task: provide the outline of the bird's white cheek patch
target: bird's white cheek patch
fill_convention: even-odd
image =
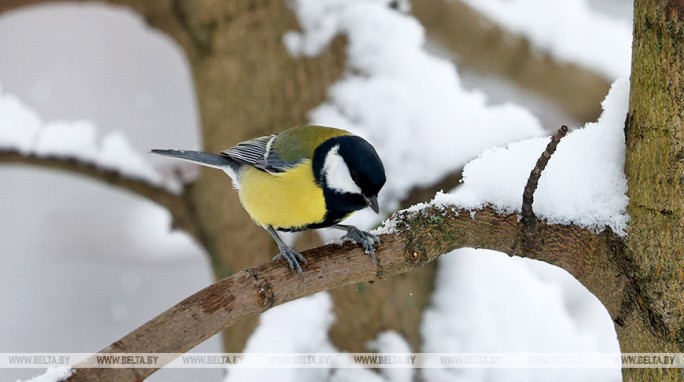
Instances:
[[[362,192],[358,185],[354,181],[351,176],[349,169],[346,163],[339,153],[339,145],[331,149],[326,156],[323,167],[323,171],[325,175],[327,186],[337,191],[345,193],[361,194]]]

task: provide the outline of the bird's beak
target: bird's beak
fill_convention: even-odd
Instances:
[[[364,196],[365,201],[368,206],[376,213],[379,213],[379,208],[377,198],[377,196],[369,196],[371,197]]]

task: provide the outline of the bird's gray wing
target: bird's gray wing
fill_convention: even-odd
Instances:
[[[242,142],[235,146],[222,151],[221,154],[230,158],[242,164],[252,166],[263,171],[271,173],[280,173],[301,163],[301,161],[286,161],[280,158],[273,150],[273,143],[277,137],[276,135],[270,135],[256,138]]]

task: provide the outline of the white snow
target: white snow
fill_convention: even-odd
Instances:
[[[260,324],[247,342],[244,353],[334,353],[338,352],[328,337],[328,332],[334,320],[332,299],[327,292],[321,292],[272,308],[260,316]],[[266,382],[277,381],[281,382],[326,381],[340,382],[347,381],[362,381],[395,382],[410,381],[413,371],[409,369],[381,369],[379,375],[368,369],[286,368],[282,369],[270,368],[229,368],[224,382],[243,381]],[[384,332],[368,345],[369,349],[384,352],[392,352],[397,353],[410,351],[408,346],[401,336],[393,332]]]
[[[628,218],[626,211],[628,200],[626,195],[627,183],[623,172],[625,152],[623,127],[627,112],[629,96],[629,80],[621,79],[614,83],[608,95],[602,104],[604,111],[597,122],[586,124],[583,128],[570,132],[560,143],[541,176],[534,198],[533,210],[537,216],[551,223],[573,224],[597,230],[609,227],[618,234],[625,235]],[[465,167],[463,177],[463,185],[450,194],[439,193],[432,203],[458,206],[467,209],[477,209],[487,204],[504,213],[519,212],[522,204],[522,192],[531,170],[548,143],[549,138],[537,138],[510,144],[506,147],[489,149]]]
[[[120,131],[114,131],[107,134],[102,138],[100,150],[96,159],[96,163],[104,168],[113,169],[117,169],[128,176],[139,179],[144,179],[154,184],[161,185],[166,184],[172,190],[180,190],[180,184],[163,176],[147,161],[145,157],[139,154],[131,145],[125,134]]]
[[[271,309],[260,316],[260,325],[248,340],[244,352],[294,353],[333,352],[336,350],[328,339],[328,330],[333,323],[332,300],[327,292],[321,292]],[[228,369],[228,375],[225,382],[240,381],[273,381],[286,382],[324,380],[329,371],[325,369]]]
[[[58,121],[44,124],[43,128],[39,131],[34,149],[35,153],[43,156],[72,157],[78,158],[91,163],[95,160],[98,150],[96,144],[96,128],[92,123],[85,121]]]
[[[567,272],[549,265],[518,258],[510,258],[502,253],[488,250],[460,249],[441,257],[430,308],[426,310],[421,328],[424,352],[557,352],[616,352],[618,346],[611,319],[600,303],[586,291],[581,291],[583,301],[574,301],[580,306],[568,306],[567,302],[576,297],[565,295],[570,292],[578,293],[562,284],[574,279]],[[462,381],[621,381],[620,369],[421,369],[423,380],[436,382],[457,380]],[[593,322],[589,325],[581,325],[574,315],[578,312],[588,312]]]
[[[540,124],[528,111],[511,104],[489,105],[483,93],[464,90],[454,67],[451,63],[426,52],[424,30],[413,17],[394,10],[387,5],[388,1],[298,0],[290,3],[301,25],[302,32],[290,32],[283,39],[291,54],[316,55],[336,36],[343,35],[347,38],[347,74],[329,90],[328,100],[310,112],[310,122],[346,129],[364,137],[375,146],[385,166],[388,180],[379,198],[384,211],[396,208],[398,201],[414,186],[434,183],[446,174],[457,169],[488,147],[543,134]],[[360,220],[376,222],[378,218],[364,211]]]
[[[98,144],[97,128],[93,122],[80,120],[44,122],[38,114],[13,95],[4,93],[0,87],[0,149],[15,149],[24,154],[31,154],[44,157],[74,158],[108,170],[115,170],[127,177],[144,180],[153,185],[164,187],[173,192],[180,192],[181,184],[173,178],[163,176],[140,154],[134,150],[123,132],[113,131],[104,136]]]
[[[56,382],[61,381],[71,376],[72,372],[72,369],[68,367],[58,367],[54,368],[52,367],[47,369],[45,373],[24,381],[27,382]]]
[[[368,348],[379,353],[410,353],[413,351],[407,341],[398,333],[394,331],[386,331],[378,334],[377,338],[368,344]],[[415,369],[409,368],[384,368],[379,371],[386,381],[399,382],[411,382],[415,380]]]
[[[559,61],[578,64],[594,70],[611,80],[628,75],[630,69],[632,30],[632,20],[610,16],[592,9],[586,0],[464,0],[467,4],[483,13],[487,17],[507,28],[526,37],[537,48],[548,52]]]
[[[172,217],[167,209],[152,203],[142,203],[131,209],[125,219],[122,229],[122,233],[127,235],[127,240],[142,252],[147,254],[146,260],[162,260],[166,261],[178,259],[185,259],[190,260],[196,258],[198,253],[202,253],[203,249],[189,234],[184,231],[170,228],[173,224]],[[142,259],[143,255],[138,257]]]
[[[25,106],[20,100],[13,96],[3,94],[0,87],[0,149],[13,148],[23,153],[28,153],[31,149],[41,124],[41,121],[37,113]]]

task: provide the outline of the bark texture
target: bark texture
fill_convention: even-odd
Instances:
[[[629,117],[626,123],[626,138],[627,148],[625,169],[629,184],[629,223],[627,246],[633,258],[634,276],[638,281],[643,300],[634,300],[635,305],[649,304],[653,309],[646,320],[640,320],[636,314],[629,314],[625,317],[626,325],[617,327],[622,352],[684,352],[684,106],[684,2],[679,1],[635,0],[633,55]],[[680,380],[684,377],[678,369],[668,369],[665,373],[655,369],[632,369],[625,372],[625,380]]]

